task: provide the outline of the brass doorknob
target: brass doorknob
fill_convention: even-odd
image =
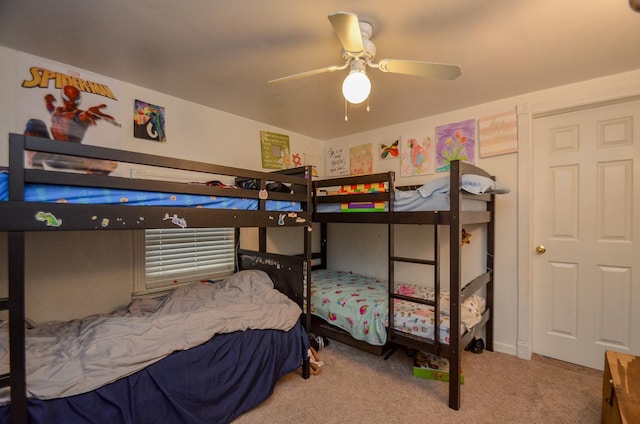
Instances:
[[[546,251],[546,247],[542,245],[538,245],[535,250],[537,254],[544,254]]]

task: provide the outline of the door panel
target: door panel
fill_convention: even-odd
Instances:
[[[640,100],[626,102],[542,117],[534,119],[533,241],[544,249],[532,247],[533,351],[539,354],[599,369],[603,367],[604,350],[611,349],[640,355],[640,264],[640,178]]]

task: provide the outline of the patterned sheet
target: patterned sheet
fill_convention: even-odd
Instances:
[[[384,345],[387,337],[386,330],[388,312],[387,281],[348,272],[328,270],[315,270],[312,274],[311,299],[311,313],[340,328],[351,334],[353,338],[364,341],[373,345]]]
[[[434,339],[434,327],[435,317],[433,307],[403,300],[395,300],[394,307],[394,327],[399,330],[428,339]],[[481,319],[482,315],[486,308],[486,300],[477,294],[473,294],[461,304],[461,331],[471,330]],[[451,295],[447,292],[442,292],[440,297],[441,303],[440,331],[439,338],[440,342],[450,343],[450,314],[449,304]],[[401,284],[396,288],[398,293],[429,300],[434,300],[434,289],[406,284]]]
[[[133,206],[168,206],[200,208],[246,210],[257,210],[259,201],[254,199],[200,195],[194,194],[182,194],[102,188],[67,186],[58,186],[43,184],[30,184],[25,187],[25,202],[45,202],[83,204],[115,204]],[[301,211],[300,203],[294,202],[267,200],[265,209],[273,211]],[[8,201],[8,174],[4,171],[0,176],[0,201]]]
[[[348,332],[353,338],[375,345],[384,345],[387,339],[386,328],[388,324],[388,310],[387,281],[349,272],[329,270],[315,270],[312,274],[311,301],[311,313]],[[433,329],[435,319],[432,307],[402,300],[394,300],[394,327],[398,330],[429,339],[435,338]],[[462,303],[461,314],[462,332],[470,329],[478,323],[486,307],[485,299],[476,293]],[[440,341],[450,343],[449,294],[444,291],[441,295]],[[396,289],[398,293],[429,300],[434,300],[434,294],[431,288],[407,284],[399,284]]]

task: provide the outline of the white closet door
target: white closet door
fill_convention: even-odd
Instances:
[[[533,329],[532,340],[534,353],[598,369],[603,369],[606,348],[640,355],[640,102],[636,100],[542,117],[534,119],[534,174],[533,235],[532,258]]]

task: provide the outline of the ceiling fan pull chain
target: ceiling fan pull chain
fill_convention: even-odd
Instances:
[[[370,107],[369,96],[367,99],[367,104],[366,111],[369,112],[370,112]]]
[[[345,121],[348,121],[348,103],[346,99],[345,100],[345,118],[344,116]]]

